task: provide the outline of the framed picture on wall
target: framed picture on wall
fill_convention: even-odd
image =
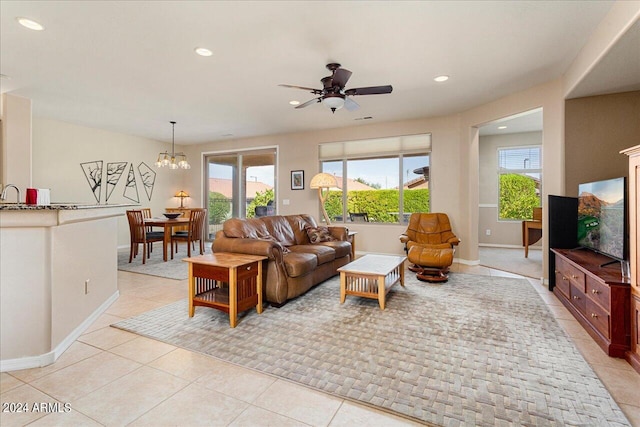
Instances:
[[[302,170],[299,170],[295,171],[291,171],[291,189],[294,190],[303,190],[304,188],[304,171]]]

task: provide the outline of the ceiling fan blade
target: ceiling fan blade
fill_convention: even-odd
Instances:
[[[318,94],[318,95],[322,94],[322,90],[313,88],[299,86],[293,85],[279,84],[278,86],[289,88],[300,89],[304,90],[309,91],[314,94]]]
[[[298,109],[306,107],[312,104],[321,102],[321,98],[315,98],[306,102],[295,107],[295,109]]]
[[[355,101],[348,97],[345,97],[345,102],[344,106],[348,111],[352,111],[356,110],[360,107],[358,103],[355,102]]]
[[[335,70],[333,77],[333,84],[334,86],[338,86],[342,89],[344,88],[347,82],[352,74],[352,72],[343,68],[339,68]]]
[[[345,91],[345,95],[363,95],[382,94],[386,94],[391,93],[393,89],[391,85],[387,85],[385,86],[366,87],[349,89]]]

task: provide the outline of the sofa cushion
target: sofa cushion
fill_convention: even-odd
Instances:
[[[310,243],[314,244],[323,242],[327,242],[336,240],[332,235],[327,226],[319,226],[317,227],[306,227],[305,230],[307,234]]]
[[[286,217],[282,216],[269,216],[263,217],[257,220],[264,224],[269,234],[284,246],[290,246],[296,244],[295,236],[290,224]]]
[[[305,253],[314,254],[317,258],[317,264],[320,265],[332,261],[336,258],[336,254],[335,250],[329,247],[321,245],[296,245],[288,248],[292,252],[301,253]]]
[[[340,258],[351,254],[352,248],[350,242],[335,240],[337,241],[323,242],[318,244],[318,246],[325,246],[331,248],[335,251],[335,258]]]
[[[305,214],[298,214],[296,215],[291,215],[285,216],[290,224],[295,236],[295,241],[297,245],[306,244],[310,242],[305,228],[312,227],[317,227],[317,224],[312,216]]]
[[[246,219],[232,218],[224,222],[223,226],[223,230],[226,237],[235,238],[257,238],[264,239],[270,236],[269,232],[265,224],[260,219]]]
[[[292,251],[284,256],[283,259],[288,277],[296,277],[304,275],[315,270],[318,264],[316,254]]]

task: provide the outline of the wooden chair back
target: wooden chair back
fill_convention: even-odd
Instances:
[[[199,240],[204,238],[205,225],[207,221],[207,210],[202,208],[195,208],[191,210],[190,219],[190,240]]]
[[[126,213],[129,225],[130,233],[131,243],[142,243],[146,242],[146,229],[145,229],[143,213],[141,210],[127,210]]]

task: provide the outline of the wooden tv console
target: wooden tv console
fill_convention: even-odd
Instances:
[[[555,256],[555,285],[553,292],[590,335],[609,356],[623,358],[630,347],[631,339],[630,298],[630,285],[628,280],[623,279],[619,262],[586,249],[551,249]],[[603,264],[614,262],[608,265]]]

